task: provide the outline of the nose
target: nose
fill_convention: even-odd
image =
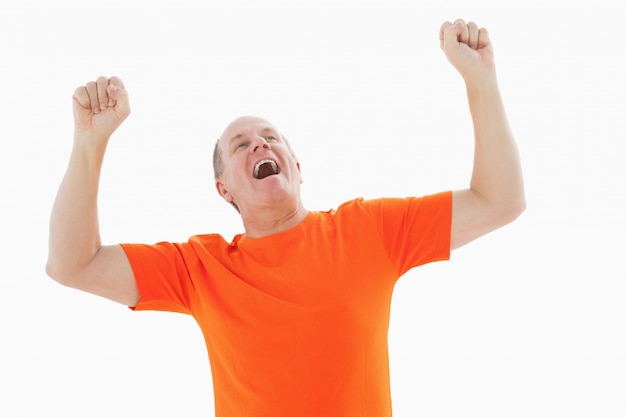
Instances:
[[[259,148],[267,149],[271,149],[271,145],[267,142],[265,138],[261,137],[256,137],[250,149],[252,153],[256,152]]]

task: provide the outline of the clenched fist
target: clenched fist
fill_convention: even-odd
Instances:
[[[487,76],[489,77],[493,76],[495,67],[493,47],[487,30],[483,28],[479,28],[476,23],[470,22],[466,24],[464,20],[458,19],[453,23],[449,22],[445,22],[441,25],[439,36],[441,48],[450,62],[459,72],[466,81],[473,81]]]
[[[121,79],[114,76],[110,78],[101,76],[95,81],[91,81],[75,90],[73,96],[73,109],[75,125],[75,131],[77,135],[90,137],[94,139],[108,140],[111,135],[130,113],[128,94]]]

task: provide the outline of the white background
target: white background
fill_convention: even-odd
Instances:
[[[327,210],[350,198],[419,195],[466,186],[470,178],[473,141],[463,82],[439,49],[438,28],[443,21],[463,17],[489,29],[494,43],[501,88],[523,160],[529,208],[518,221],[452,253],[452,261],[428,265],[405,274],[395,289],[389,338],[394,416],[626,416],[626,269],[624,265],[626,98],[625,11],[609,1],[523,2],[524,6],[506,6],[496,0],[443,2],[336,0],[297,3],[288,0],[215,2],[199,10],[191,1],[151,1],[141,8],[128,1],[112,0],[87,7],[80,1],[3,3],[0,14],[0,155],[2,275],[0,279],[0,415],[129,416],[213,416],[212,387],[204,343],[192,317],[175,314],[131,311],[115,303],[62,287],[46,277],[47,223],[53,199],[67,163],[72,140],[71,95],[75,87],[102,75],[118,75],[127,83],[133,112],[111,140],[102,176],[100,214],[103,243],[181,241],[194,234],[217,232],[229,239],[242,230],[238,216],[213,190],[211,148],[225,125],[240,114],[266,116],[290,139],[302,163],[304,204],[311,210]]]

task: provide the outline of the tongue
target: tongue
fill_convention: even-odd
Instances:
[[[262,179],[275,174],[275,172],[271,163],[264,163],[259,167],[257,176],[255,177],[258,179]]]

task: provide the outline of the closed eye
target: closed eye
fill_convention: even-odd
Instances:
[[[236,151],[244,148],[247,147],[248,143],[249,142],[241,142],[237,144],[234,149]]]

